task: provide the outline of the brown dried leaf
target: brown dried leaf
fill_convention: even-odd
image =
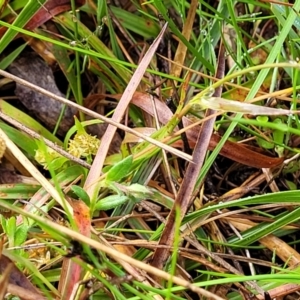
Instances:
[[[282,240],[272,234],[262,237],[259,241],[260,243],[269,249],[273,252],[275,252],[278,257],[286,264],[289,266],[294,267],[299,265],[300,263],[300,254],[294,249]],[[227,221],[235,227],[240,231],[244,231],[249,229],[257,225],[257,224],[249,220],[244,219],[242,222],[235,219],[227,218]]]
[[[25,26],[25,29],[30,30],[32,30],[38,27],[54,17],[55,16],[59,14],[70,10],[71,9],[71,5],[70,0],[48,0],[37,12],[28,22]],[[76,6],[77,7],[84,5],[85,1],[86,0],[75,0]],[[6,32],[7,28],[3,27],[0,30],[0,38]],[[12,24],[13,20],[13,19],[9,20]]]
[[[6,265],[6,267],[2,273],[1,271],[0,284],[0,299],[4,299],[4,297],[7,292],[7,288],[9,283],[10,275],[11,272],[13,267],[13,264],[10,263]],[[1,265],[1,261],[0,263]]]
[[[112,120],[116,122],[121,122],[122,119],[139,84],[140,83],[149,64],[154,55],[168,25],[166,24],[143,57],[127,86],[116,108],[112,117]],[[95,184],[101,173],[105,159],[105,155],[107,154],[110,144],[115,134],[116,130],[116,126],[109,125],[102,139],[102,141],[92,165],[90,172],[89,172],[84,186],[89,196],[92,198],[97,194],[97,190],[99,189],[99,185]]]
[[[193,198],[193,193],[197,186],[197,177],[203,165],[211,136],[213,132],[213,128],[216,116],[214,110],[206,110],[206,117],[212,116],[212,118],[207,118],[206,122],[202,125],[201,129],[198,133],[192,157],[192,161],[188,164],[183,181],[180,187],[172,208],[169,214],[158,245],[171,246],[173,243],[175,236],[176,213],[179,212],[178,222],[181,222],[184,217]],[[162,248],[158,247],[154,252],[151,265],[159,269],[161,269],[165,264],[169,255],[169,248]],[[225,51],[223,45],[220,46],[218,60],[218,66],[216,72],[216,78],[223,78],[225,69]],[[222,90],[222,86],[215,89],[214,96],[216,97],[221,96]],[[155,276],[154,279],[158,279]]]
[[[39,292],[37,288],[33,286],[33,285],[21,271],[14,265],[13,261],[6,256],[2,254],[0,260],[0,274],[2,274],[2,278],[0,282],[0,295],[0,299],[3,299],[1,295],[4,291],[20,297],[22,299],[37,299],[35,300],[45,299]],[[8,289],[5,291],[5,285]]]
[[[59,284],[58,290],[62,296],[61,297],[62,300],[66,300],[71,299],[71,296],[81,278],[82,268],[77,264],[69,258],[65,257],[63,262]],[[85,236],[90,237],[91,233],[91,221],[89,209],[87,205],[81,200],[75,200],[69,197],[67,199],[73,209],[73,214],[74,220],[79,232]]]
[[[260,168],[271,168],[279,165],[283,162],[283,158],[275,158],[259,153],[261,149],[253,147],[232,142],[226,141],[223,147],[220,152],[221,155],[240,163],[253,167]],[[153,108],[151,104],[151,99],[149,95],[143,93],[137,92],[133,95],[131,103],[139,107],[151,115],[154,115]],[[172,115],[171,111],[166,104],[161,102],[157,99],[154,99],[159,121],[163,124],[165,124],[171,119]],[[186,132],[191,147],[194,147],[201,126],[196,126]],[[210,141],[209,146],[209,150],[213,150],[220,141],[221,137],[216,134],[213,134]],[[184,116],[183,123],[185,127],[192,125],[192,121]]]
[[[177,63],[171,65],[171,74],[175,77],[180,77],[180,76],[187,52],[187,48],[180,40],[173,60]],[[195,17],[197,9],[198,4],[199,5],[197,0],[192,0],[190,6],[186,20],[183,26],[182,33],[182,34],[186,39],[188,42],[193,31],[193,27],[195,23]]]

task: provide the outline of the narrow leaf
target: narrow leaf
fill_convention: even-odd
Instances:
[[[126,196],[116,195],[111,195],[99,201],[95,206],[95,210],[107,210],[112,209],[124,203],[130,199]]]
[[[130,155],[115,165],[108,171],[106,179],[107,182],[117,182],[119,181],[127,175],[129,174],[132,163],[133,160],[132,155]]]

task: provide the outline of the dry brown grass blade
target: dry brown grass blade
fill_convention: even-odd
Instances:
[[[271,168],[282,164],[284,158],[271,157],[261,153],[259,153],[260,148],[253,147],[253,148],[246,145],[235,143],[230,141],[226,141],[219,154],[237,162],[257,168]],[[186,132],[190,146],[193,148],[197,140],[198,134],[200,130],[200,124],[193,123],[187,117],[183,117],[184,129],[175,133]],[[151,105],[150,95],[144,93],[136,92],[132,98],[131,103],[142,109],[152,116],[155,115]],[[155,98],[154,99],[159,121],[163,124],[166,124],[171,118],[173,114],[167,105]],[[214,149],[222,138],[216,134],[212,134],[209,145],[209,150],[214,150]],[[180,139],[176,144],[172,145],[175,147],[182,147],[182,142]],[[119,99],[119,95],[114,95],[113,98]],[[204,119],[198,122],[204,123]],[[212,114],[210,118],[214,117]]]
[[[182,70],[182,66],[184,63],[187,51],[187,47],[180,41],[177,48],[174,58],[174,60],[176,63],[175,65],[174,62],[171,66],[171,73],[174,77],[178,77],[179,79]],[[197,7],[199,5],[198,0],[192,0],[190,6],[186,20],[186,21],[183,26],[182,35],[187,39],[185,40],[189,41],[193,29]]]
[[[182,220],[191,202],[193,193],[196,186],[196,182],[206,155],[213,129],[215,118],[211,118],[202,125],[196,145],[193,154],[193,162],[189,163],[185,176],[174,204],[167,221],[166,225],[159,242],[159,245],[163,245],[172,246],[174,239],[176,212],[178,209],[180,212],[180,221]],[[169,250],[158,247],[155,251],[153,256],[152,265],[160,269],[162,268],[169,255]],[[217,75],[218,79],[224,77],[225,65],[225,61],[224,48],[221,46],[219,57]],[[222,88],[220,87],[215,91],[215,95],[221,95]],[[208,111],[206,116],[214,114],[214,111]]]
[[[44,297],[39,294],[28,290],[17,285],[12,284],[8,284],[7,292],[8,292],[18,297],[23,300],[45,300],[48,299]]]
[[[130,264],[126,262],[122,259],[115,257],[115,261],[119,263],[124,269],[125,271],[138,281],[148,286],[151,286],[151,284],[147,278],[146,274],[141,270]],[[128,248],[126,251],[126,247],[122,247],[121,245],[115,245],[114,248],[124,254],[127,252],[128,254]],[[111,244],[106,241],[105,239],[101,238],[101,242],[105,245],[109,247],[111,247]],[[159,295],[155,295],[155,300],[163,300],[163,298]],[[124,251],[125,249],[125,253]]]
[[[101,120],[106,123],[107,123],[127,132],[129,132],[156,146],[161,148],[179,157],[188,161],[191,161],[191,156],[185,153],[163,143],[150,137],[144,135],[137,132],[133,129],[126,126],[109,118],[95,112],[69,100],[65,98],[56,95],[44,89],[29,82],[0,69],[0,75],[1,75],[27,87],[31,88],[31,89],[49,97],[69,106],[73,107],[87,115],[93,118]]]
[[[260,239],[259,242],[266,247],[272,251],[275,251],[276,255],[286,264],[291,267],[293,267],[300,264],[300,254],[294,249],[282,240],[275,236],[271,234]],[[235,219],[231,219],[231,221],[229,218],[226,220],[240,231],[244,231],[253,227],[257,225],[257,224],[248,220],[243,220],[243,222],[240,222]]]
[[[143,77],[144,74],[162,38],[167,27],[166,23],[158,36],[148,50],[139,65],[125,90],[115,110],[112,120],[118,123],[121,121],[126,111],[134,93]],[[105,159],[107,153],[111,142],[116,131],[116,127],[109,125],[105,133],[102,138],[102,141],[99,148],[85,183],[84,187],[86,191],[92,200],[96,196],[99,190],[99,185],[94,183],[96,183],[101,174]]]
[[[217,300],[225,300],[209,292],[202,288],[200,288],[181,278],[176,276],[173,276],[166,272],[162,270],[153,267],[145,263],[135,259],[118,251],[111,247],[107,246],[66,227],[62,226],[57,223],[53,222],[48,219],[38,216],[34,216],[35,221],[44,226],[45,232],[49,228],[56,231],[61,233],[62,236],[68,237],[82,243],[94,248],[105,253],[110,257],[119,261],[123,261],[138,269],[159,277],[165,280],[172,280],[173,283],[179,286],[181,286],[194,292],[205,297]],[[15,207],[14,210],[17,213],[22,214],[28,217],[32,217],[32,214],[23,211],[19,208]],[[8,209],[11,208],[4,203],[1,203],[1,207]]]
[[[27,278],[14,264],[12,260],[2,254],[0,260],[0,272],[1,276],[0,283],[0,299],[5,299],[4,296],[6,293],[10,293],[15,296],[17,296],[25,300],[45,300],[45,299]]]
[[[289,283],[290,284],[285,284],[275,288],[268,291],[269,296],[270,294],[270,299],[287,299],[282,297],[292,294],[290,293],[294,293],[300,290],[300,286],[299,284],[295,284]],[[265,300],[266,298],[262,296],[258,295],[257,298],[260,300]],[[290,299],[296,299],[291,297]]]
[[[1,270],[0,287],[0,299],[4,299],[5,295],[6,295],[9,282],[9,280],[10,274],[13,268],[13,264],[11,263],[7,265],[6,268],[2,268],[2,267],[0,268],[4,270],[2,272]],[[1,258],[3,257],[2,255]]]

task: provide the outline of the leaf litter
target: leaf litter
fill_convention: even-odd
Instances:
[[[57,10],[53,0],[44,5],[28,4],[12,24],[32,30],[43,39],[49,33],[55,46],[61,47],[57,40],[63,41],[66,45],[57,51],[45,41],[30,41],[24,35],[20,38],[31,46],[29,51],[49,62],[55,62],[55,54],[71,58],[63,71],[70,85],[63,93],[58,89],[50,67],[40,59],[44,67],[36,69],[37,79],[32,86],[26,82],[28,108],[20,108],[27,113],[26,122],[39,133],[48,131],[47,138],[63,147],[65,131],[71,139],[76,131],[85,130],[85,122],[91,124],[92,119],[85,120],[80,112],[107,123],[98,137],[102,139],[97,155],[91,153],[81,159],[92,163],[90,171],[71,157],[50,164],[46,170],[36,164],[32,156],[22,152],[28,148],[14,134],[12,125],[0,126],[0,132],[7,149],[2,160],[12,167],[17,160],[26,171],[27,177],[30,173],[39,189],[27,202],[0,202],[2,209],[12,211],[15,216],[6,218],[2,214],[3,240],[6,255],[2,255],[3,294],[12,291],[10,280],[26,272],[24,261],[27,253],[10,250],[24,234],[50,246],[53,241],[51,260],[60,262],[61,275],[54,285],[43,268],[30,271],[38,287],[49,297],[60,294],[60,299],[73,299],[76,293],[85,299],[92,294],[122,299],[124,290],[129,297],[162,299],[206,297],[212,299],[267,299],[295,293],[298,288],[291,281],[299,263],[297,238],[298,158],[290,158],[299,151],[289,143],[298,134],[297,85],[297,63],[270,63],[275,34],[269,34],[275,25],[272,16],[285,26],[282,34],[293,33],[293,27],[276,12],[283,7],[263,2],[252,7],[240,1],[231,11],[208,1],[200,11],[198,1],[191,1],[189,8],[169,7],[169,14],[164,3],[153,1],[153,6],[146,4],[138,9],[130,2],[120,1],[105,11],[111,15],[102,19],[96,5],[90,1],[81,9],[82,1],[74,1],[81,15],[94,14],[92,20],[76,19],[73,7],[60,3]],[[128,16],[148,19],[154,8],[162,13],[155,24],[152,18],[144,38],[140,36],[142,31],[131,24]],[[88,90],[84,97],[95,104],[94,112],[64,98],[67,93],[77,101],[84,87]],[[10,60],[5,49],[17,35],[3,26],[0,40],[6,59]],[[36,143],[35,138],[43,139],[43,134],[30,136],[19,127],[19,137],[26,138],[32,149],[46,149],[42,142]],[[25,71],[14,71],[18,57],[5,63],[14,75],[32,82]],[[260,103],[256,105],[244,102],[248,92],[260,88]],[[3,106],[2,112],[22,123],[17,106]],[[257,73],[269,67],[270,75],[262,87],[255,86]],[[49,72],[48,79],[55,87],[55,92],[45,85],[46,91],[40,89],[43,78],[39,69]],[[68,123],[63,132],[57,123],[64,102],[67,106],[65,112],[72,112],[61,119]],[[78,288],[84,274],[90,274],[92,287]],[[42,111],[33,99],[42,92],[47,96]],[[230,24],[223,37],[218,21],[223,15]],[[293,128],[279,135],[280,126],[272,127],[275,116],[279,117],[283,128]],[[58,108],[49,123],[40,116],[53,113],[51,102]],[[4,261],[10,251],[19,269]],[[37,117],[46,131],[37,130],[31,116]],[[77,243],[80,251],[68,252],[66,248]],[[156,39],[151,45],[146,44],[150,31]],[[15,94],[22,102],[22,93],[19,82]],[[83,127],[72,127],[76,114]],[[4,2],[3,17],[10,14],[9,6]],[[21,81],[1,70],[1,76]],[[124,64],[127,58],[131,62],[139,62],[139,66]],[[151,85],[155,86],[151,95],[144,90]],[[252,118],[257,115],[270,116],[265,120]],[[280,97],[292,104],[289,110]],[[298,18],[288,7],[290,18]],[[207,96],[210,87],[215,88],[215,93]],[[50,133],[58,125],[58,136]],[[76,76],[67,76],[68,67]],[[240,25],[241,33],[231,33]],[[244,114],[240,124],[232,125]],[[268,108],[263,102],[269,95]],[[243,51],[245,59],[236,56]],[[20,233],[27,226],[31,229],[27,232]],[[56,23],[44,23],[52,18]],[[75,41],[73,47],[65,41]],[[63,246],[53,246],[59,240]],[[158,77],[166,79],[159,84]],[[163,35],[168,25],[168,35]],[[112,144],[117,135],[118,142]],[[161,156],[160,148],[166,153]]]

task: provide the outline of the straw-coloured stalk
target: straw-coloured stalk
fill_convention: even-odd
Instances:
[[[195,99],[192,104],[194,109],[205,109],[207,108],[219,111],[241,113],[255,115],[284,115],[299,114],[300,111],[297,111],[277,108],[273,108],[242,102],[232,100],[228,100],[220,97],[201,97],[196,103]]]

